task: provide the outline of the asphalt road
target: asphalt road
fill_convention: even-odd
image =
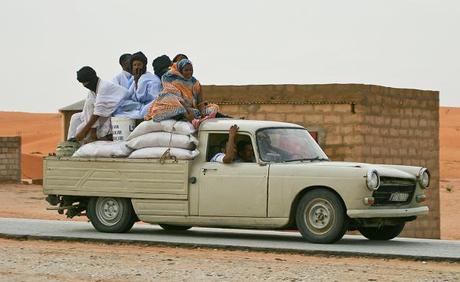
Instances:
[[[247,230],[208,228],[193,228],[187,231],[164,231],[159,226],[146,224],[135,224],[130,233],[118,234],[100,233],[95,230],[90,223],[83,222],[25,219],[0,218],[0,237],[15,238],[32,238],[50,240],[90,241],[107,242],[186,246],[254,250],[262,250],[280,252],[291,252],[309,254],[323,254],[349,256],[369,256],[395,258],[405,258],[425,260],[437,260],[460,261],[460,241],[404,238],[397,238],[390,241],[370,241],[361,236],[347,235],[341,240],[334,244],[313,244],[305,242],[297,232]]]

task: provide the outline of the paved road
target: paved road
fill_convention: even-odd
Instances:
[[[208,228],[193,228],[187,231],[178,232],[164,231],[159,226],[146,224],[136,224],[129,233],[121,234],[110,234],[97,232],[90,223],[85,222],[0,218],[0,237],[25,237],[41,239],[56,240],[101,241],[127,243],[140,243],[166,245],[200,246],[205,247],[220,248],[266,250],[280,252],[292,252],[310,254],[326,254],[352,256],[361,255],[381,257],[402,257],[425,260],[447,260],[460,262],[460,241],[435,240],[423,239],[399,238],[389,241],[370,241],[361,236],[348,235],[338,242],[330,245],[305,243],[298,232],[264,231]]]

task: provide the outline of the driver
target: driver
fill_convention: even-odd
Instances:
[[[224,152],[218,153],[211,158],[211,162],[229,163],[236,162],[254,162],[254,153],[252,145],[250,141],[245,140],[241,140],[235,145],[235,141],[238,129],[239,129],[237,125],[232,125],[229,130],[229,137],[227,143],[226,141]]]

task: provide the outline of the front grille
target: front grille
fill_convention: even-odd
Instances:
[[[406,204],[412,201],[416,185],[415,180],[399,178],[385,177],[380,178],[381,183],[379,189],[373,192],[374,201],[374,205],[391,205]],[[390,200],[391,195],[396,192],[408,193],[409,197],[404,201],[394,201]]]

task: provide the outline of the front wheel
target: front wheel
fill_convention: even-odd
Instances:
[[[404,222],[396,225],[387,225],[379,227],[358,227],[359,232],[365,237],[370,240],[390,240],[398,236],[402,231],[404,228],[405,224]]]
[[[304,239],[313,243],[333,243],[341,239],[347,230],[348,222],[345,212],[345,207],[337,195],[330,191],[325,189],[318,189],[307,192],[300,200],[296,212],[296,220],[297,226]]]
[[[121,233],[128,232],[131,228],[136,220],[135,214],[133,208],[129,199],[123,198],[101,197],[91,198],[88,203],[87,210],[87,215],[95,229],[101,232],[114,233]]]

